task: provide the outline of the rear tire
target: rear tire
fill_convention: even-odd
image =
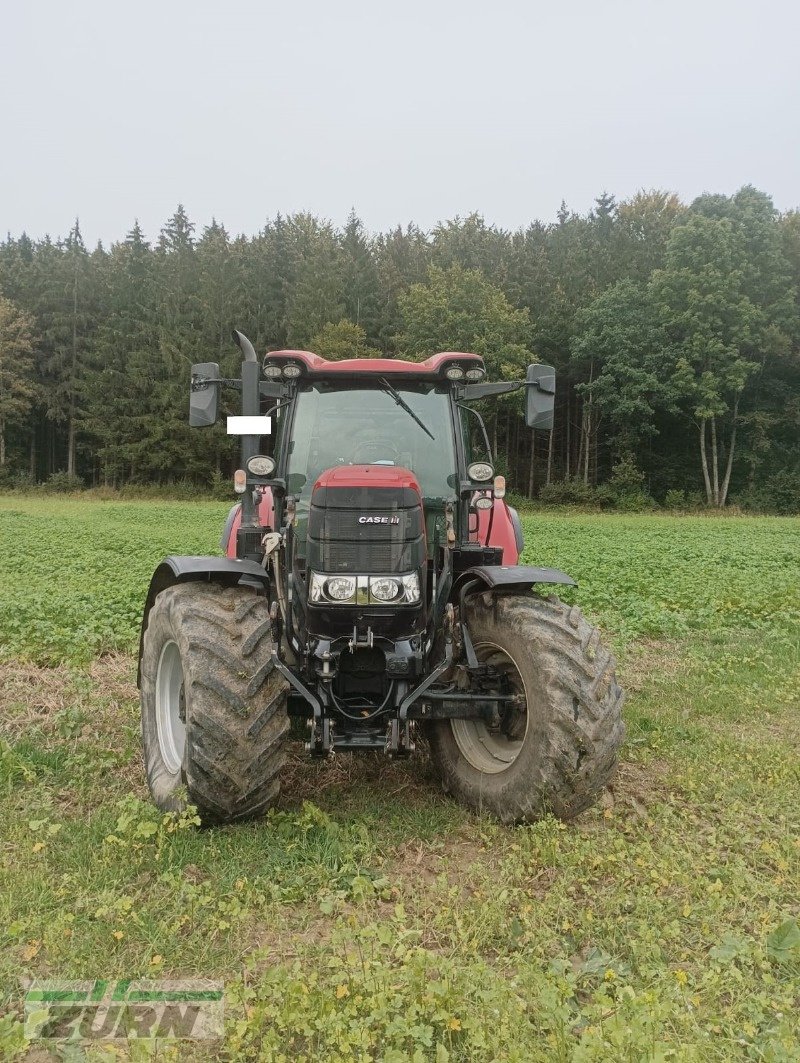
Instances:
[[[143,755],[149,788],[156,805],[166,811],[179,811],[188,803],[197,806],[203,823],[226,823],[260,815],[278,798],[289,723],[286,711],[287,685],[273,664],[268,601],[249,589],[191,582],[170,587],[158,595],[148,617],[141,659],[141,720]]]
[[[467,602],[466,623],[479,659],[493,664],[506,675],[511,691],[524,695],[524,704],[508,734],[490,731],[483,722],[466,720],[438,720],[430,729],[431,756],[445,789],[466,806],[479,811],[487,811],[506,823],[533,821],[549,813],[568,820],[592,805],[613,775],[624,732],[621,712],[624,696],[615,679],[613,656],[600,644],[599,632],[586,621],[578,608],[565,605],[555,598],[479,595]]]

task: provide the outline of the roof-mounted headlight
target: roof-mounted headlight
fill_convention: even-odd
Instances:
[[[445,377],[451,381],[459,381],[464,379],[464,371],[462,367],[457,365],[450,365],[445,372]]]
[[[288,363],[283,366],[282,373],[284,378],[289,379],[296,379],[300,377],[302,372],[301,367],[294,363]]]
[[[486,375],[485,369],[480,367],[477,367],[466,370],[465,377],[468,382],[474,383],[483,380]]]
[[[282,374],[282,370],[281,366],[275,363],[265,363],[263,367],[263,374],[266,379],[275,380],[280,378]]]

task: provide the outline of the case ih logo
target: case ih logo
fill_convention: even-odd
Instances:
[[[400,522],[400,516],[362,516],[358,518],[358,524],[383,524],[398,525]]]

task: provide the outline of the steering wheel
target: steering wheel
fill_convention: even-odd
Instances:
[[[390,460],[396,464],[399,462],[400,453],[393,443],[382,439],[375,438],[358,442],[354,448],[352,460],[354,464],[371,464],[383,460]]]

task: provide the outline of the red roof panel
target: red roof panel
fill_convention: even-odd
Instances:
[[[421,362],[413,362],[399,359],[377,358],[361,358],[333,361],[325,359],[311,352],[299,350],[282,350],[268,353],[267,360],[284,361],[288,360],[300,362],[305,366],[308,375],[349,374],[373,373],[383,375],[393,375],[397,374],[427,376],[441,375],[444,365],[453,361],[473,363],[482,367],[483,359],[477,354],[462,352],[443,352],[436,354]]]

